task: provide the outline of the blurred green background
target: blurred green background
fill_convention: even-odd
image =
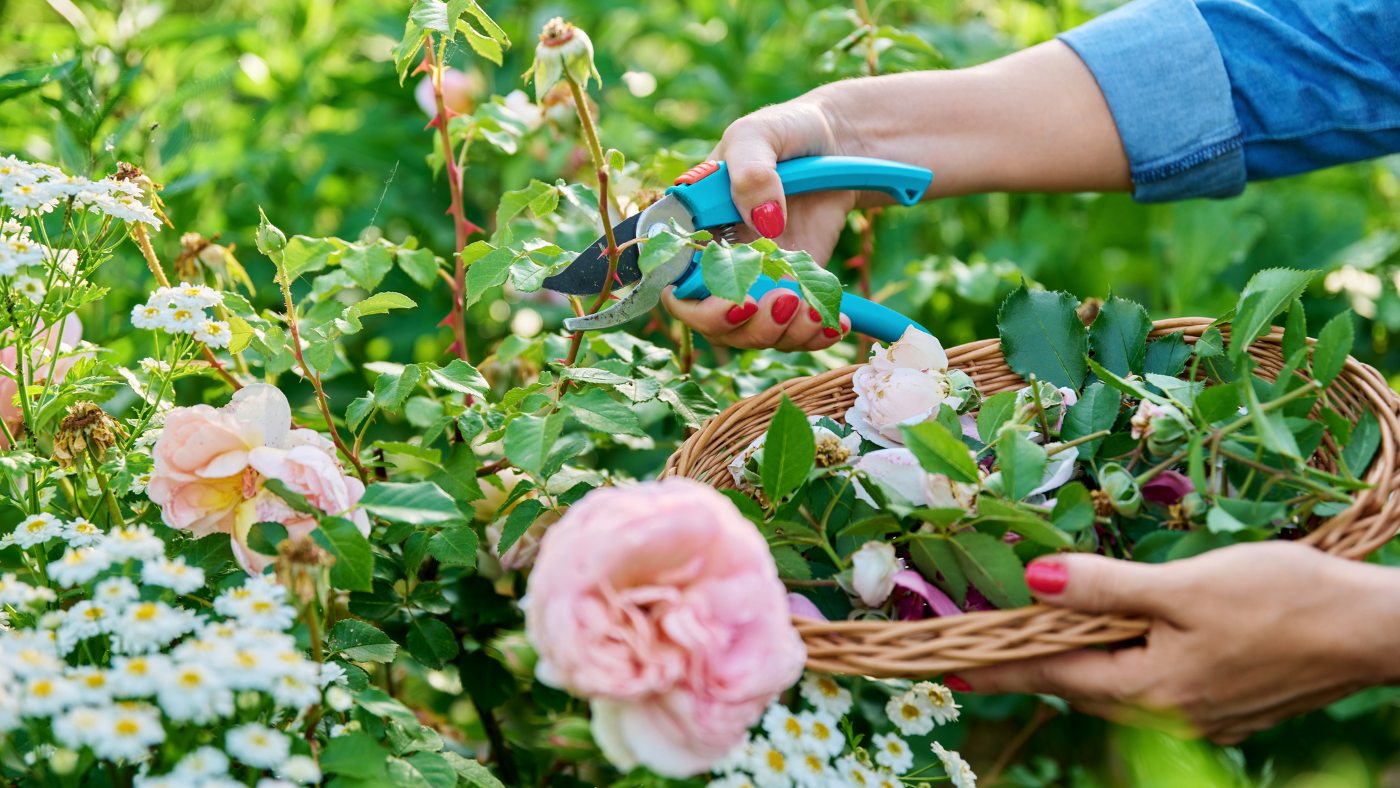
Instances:
[[[453,249],[446,187],[427,162],[433,143],[414,95],[417,76],[400,86],[389,51],[402,34],[408,3],[385,0],[183,0],[173,1],[0,0],[0,75],[58,65],[51,83],[24,92],[24,78],[0,77],[0,153],[59,164],[72,173],[106,174],[119,159],[139,164],[160,184],[173,226],[155,237],[163,260],[177,257],[181,232],[194,231],[232,245],[258,287],[257,306],[277,304],[272,265],[253,249],[259,206],[288,234],[358,238],[370,227],[399,243],[411,235],[446,258]],[[1122,195],[987,195],[884,210],[875,220],[870,286],[890,305],[917,317],[950,345],[995,335],[995,305],[1023,276],[1083,298],[1117,293],[1143,302],[1156,317],[1225,312],[1253,271],[1278,265],[1321,271],[1305,300],[1312,329],[1349,307],[1358,315],[1356,355],[1391,375],[1400,370],[1400,254],[1400,156],[1252,187],[1238,200],[1141,207]],[[861,23],[851,4],[776,0],[609,2],[494,2],[482,3],[515,42],[501,67],[455,48],[450,63],[465,71],[473,104],[520,89],[540,25],[558,14],[591,32],[604,86],[595,90],[603,144],[640,163],[627,187],[664,187],[665,176],[702,159],[730,120],[763,105],[786,100],[826,81],[865,73],[867,53],[837,46]],[[1014,757],[1005,778],[1018,785],[1400,785],[1400,720],[1390,691],[1374,691],[1226,750],[1113,731],[1099,721],[1077,716],[1052,718]],[[887,29],[874,57],[881,72],[970,66],[1040,42],[1118,4],[1111,0],[922,0],[881,3],[869,9]],[[511,146],[474,142],[466,179],[467,218],[489,228],[500,195],[538,178],[580,180],[585,159],[568,111],[545,112],[546,127]],[[446,287],[425,291],[396,269],[383,288],[407,293],[424,307],[378,323],[347,348],[351,362],[441,360],[451,334],[436,325],[449,306]],[[99,276],[113,292],[85,315],[88,339],[113,348],[123,364],[147,354],[126,316],[153,286],[135,248],[127,245]],[[1035,698],[970,699],[964,751],[983,772],[1036,712]],[[511,296],[472,307],[472,359],[482,358],[511,333],[558,327],[562,305]],[[861,253],[862,238],[853,221],[832,263],[853,286],[859,274],[842,262]]]

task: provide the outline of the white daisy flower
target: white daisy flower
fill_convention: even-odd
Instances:
[[[321,691],[316,685],[293,673],[284,673],[275,677],[271,682],[270,691],[278,707],[285,708],[304,708],[315,704],[321,700]]]
[[[131,560],[152,561],[164,557],[164,542],[156,536],[150,527],[145,525],[130,525],[110,532],[104,544],[105,550],[117,561]]]
[[[228,322],[205,319],[199,323],[193,333],[196,340],[212,348],[223,348],[229,345],[231,338],[231,333]]]
[[[807,671],[799,687],[802,698],[819,710],[838,718],[842,717],[851,709],[853,702],[850,691],[842,687],[831,675]]]
[[[230,764],[228,756],[221,750],[216,747],[205,745],[187,754],[172,771],[170,775],[180,777],[191,783],[200,783],[209,778],[227,775]]]
[[[173,608],[161,601],[145,601],[126,607],[113,629],[115,650],[128,654],[153,652],[167,645],[176,638],[193,630],[197,625],[197,617],[189,611]]]
[[[18,580],[16,573],[6,573],[0,576],[0,606],[22,607],[32,603],[36,598],[36,589],[28,584]]]
[[[24,550],[61,536],[63,529],[62,524],[55,515],[46,512],[29,516],[15,527],[13,534],[13,542]]]
[[[346,672],[340,664],[334,661],[329,661],[321,663],[319,679],[319,684],[323,689],[334,683],[344,686],[349,683],[346,677]]]
[[[39,243],[30,240],[26,237],[8,240],[8,252],[7,257],[18,267],[26,267],[38,265],[43,261],[47,247]]]
[[[198,310],[223,304],[223,294],[204,285],[195,285],[183,281],[178,287],[170,288],[175,303]]]
[[[203,725],[234,713],[234,699],[232,694],[212,668],[196,663],[182,663],[176,665],[172,673],[161,677],[156,696],[158,704],[168,717],[177,721],[187,721]]]
[[[111,707],[103,705],[98,707],[86,706],[77,707],[53,720],[52,728],[55,739],[66,746],[76,749],[86,746],[90,746],[105,729]]]
[[[825,754],[828,758],[838,756],[845,746],[844,735],[840,732],[837,720],[829,714],[821,712],[804,711],[797,717],[802,729],[801,740],[803,747],[809,750]]]
[[[192,593],[202,587],[205,582],[205,574],[201,568],[188,566],[183,556],[179,556],[173,559],[146,560],[143,564],[141,576],[145,583],[173,589],[177,594],[184,595]]]
[[[80,703],[90,706],[106,705],[111,699],[111,687],[105,670],[95,666],[86,665],[70,669],[67,676],[70,683],[77,692]]]
[[[271,769],[280,765],[288,758],[290,746],[286,736],[279,732],[256,723],[248,723],[229,730],[225,737],[226,751],[235,759],[250,767]]]
[[[835,775],[829,765],[827,756],[823,753],[809,751],[795,754],[790,759],[792,763],[793,782],[802,788],[826,788],[831,780]]]
[[[168,658],[160,654],[129,656],[114,656],[108,676],[114,697],[127,698],[139,698],[153,696],[160,687],[163,677],[171,671],[171,664]]]
[[[239,588],[231,589],[218,596],[215,601],[216,612],[235,619],[242,625],[253,628],[280,631],[289,628],[296,617],[296,609],[281,603],[280,597],[253,589],[246,586]]]
[[[170,309],[166,306],[149,302],[145,304],[139,304],[132,308],[131,321],[133,326],[138,329],[155,330],[164,328],[169,318]]]
[[[145,494],[152,477],[152,472],[148,472],[133,477],[129,490],[130,493],[140,495]]]
[[[804,732],[801,722],[791,711],[780,703],[775,702],[766,711],[760,724],[774,746],[787,753],[797,753],[803,749],[802,737]]]
[[[192,334],[197,330],[201,322],[208,318],[203,311],[176,304],[167,313],[162,327],[170,333],[181,333]]]
[[[878,781],[878,777],[874,771],[857,761],[853,755],[847,755],[836,762],[836,767],[845,785],[851,788],[876,788]]]
[[[150,375],[154,375],[171,371],[172,367],[170,363],[162,360],[160,361],[150,357],[140,359],[139,365],[144,372]]]
[[[58,675],[65,665],[58,657],[55,640],[49,633],[38,633],[30,631],[26,633],[12,632],[4,649],[4,659],[0,662],[16,676],[22,679]]]
[[[57,634],[56,644],[58,652],[66,655],[81,641],[109,632],[116,619],[111,608],[92,600],[82,600],[73,606]]]
[[[50,577],[62,587],[66,588],[89,582],[112,565],[112,558],[102,546],[83,547],[73,547],[69,546],[60,560],[51,564],[49,568]]]
[[[61,535],[64,540],[72,547],[86,547],[98,545],[104,540],[105,534],[96,526],[85,518],[80,517],[66,524]]]
[[[751,776],[742,772],[730,772],[724,776],[710,781],[708,788],[757,788],[755,782]]]
[[[320,782],[322,775],[318,765],[313,758],[303,755],[292,755],[277,770],[278,776],[301,784],[315,784]]]
[[[14,280],[14,288],[22,295],[33,303],[38,304],[43,303],[47,291],[43,281],[37,278],[26,275],[19,275]]]
[[[63,676],[41,676],[30,679],[26,682],[20,695],[20,710],[25,716],[41,718],[54,716],[79,702],[79,692]]]
[[[890,720],[904,736],[920,736],[928,733],[934,728],[934,707],[926,693],[916,691],[912,689],[890,699],[886,704],[885,711]]]
[[[223,655],[221,659],[221,676],[230,688],[241,690],[266,690],[280,673],[278,666],[273,658],[256,648],[240,648],[235,651]]]
[[[165,741],[165,731],[161,724],[158,711],[146,704],[136,703],[124,703],[115,705],[106,717],[105,723],[94,736],[90,745],[97,757],[112,760],[121,759],[136,761],[146,755],[150,747]]]
[[[925,681],[915,684],[911,691],[923,694],[931,705],[933,718],[938,725],[944,725],[958,720],[960,715],[960,706],[955,702],[951,691],[943,685],[932,682]]]
[[[881,770],[873,773],[875,777],[874,788],[905,788],[905,784],[898,776],[886,769]]]
[[[793,765],[791,757],[766,739],[760,737],[754,741],[753,755],[750,765],[757,788],[791,788],[793,777]]]
[[[118,609],[139,597],[139,592],[135,585],[127,578],[118,576],[105,579],[97,584],[94,590],[93,601],[113,609]]]
[[[913,754],[905,741],[894,734],[876,734],[871,741],[877,749],[874,759],[876,764],[886,767],[896,774],[902,774],[912,767],[913,761]]]
[[[121,219],[129,223],[142,222],[147,224],[156,229],[160,228],[160,223],[154,212],[129,193],[110,195],[98,195],[94,200],[93,204],[97,210],[115,218]],[[129,182],[118,184],[119,188]]]
[[[940,743],[932,742],[932,750],[940,760],[954,788],[976,788],[976,776],[966,761],[962,758],[958,752],[944,749]]]
[[[351,709],[354,703],[354,699],[348,690],[340,686],[333,686],[326,690],[326,704],[335,711],[340,712],[345,712]]]

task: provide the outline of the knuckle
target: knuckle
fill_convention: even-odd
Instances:
[[[729,170],[732,185],[741,192],[754,192],[766,188],[776,174],[773,169],[759,162],[739,161],[731,164]]]

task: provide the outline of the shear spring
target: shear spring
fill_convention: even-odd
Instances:
[[[731,246],[739,243],[738,228],[737,223],[730,223],[728,224],[720,225],[715,228],[715,234]]]

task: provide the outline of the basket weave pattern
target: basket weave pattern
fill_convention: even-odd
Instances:
[[[822,672],[887,677],[925,677],[961,669],[1052,654],[1090,645],[1121,641],[1143,635],[1150,625],[1147,618],[1110,614],[1092,615],[1037,603],[1024,608],[982,612],[911,622],[794,620],[808,647],[808,668]],[[1356,494],[1354,505],[1313,529],[1302,541],[1334,555],[1359,560],[1389,540],[1400,527],[1400,497],[1391,495],[1400,485],[1396,446],[1400,436],[1400,401],[1377,370],[1350,358],[1328,393],[1333,407],[1355,422],[1366,408],[1375,414],[1381,427],[1381,444],[1364,479],[1373,486]],[[722,490],[735,486],[725,466],[766,430],[783,393],[810,415],[825,415],[839,422],[855,399],[851,379],[859,364],[808,377],[792,379],[734,405],[710,420],[669,458],[663,476],[678,475],[697,479]],[[986,396],[1023,387],[1027,383],[1005,365],[998,340],[984,340],[948,349],[949,366],[966,372]],[[1249,348],[1262,377],[1273,379],[1282,368],[1281,330],[1276,329]],[[1204,318],[1181,318],[1154,322],[1153,338],[1181,331],[1192,345],[1212,322]],[[1316,467],[1335,470],[1336,447],[1329,435],[1310,462]]]

